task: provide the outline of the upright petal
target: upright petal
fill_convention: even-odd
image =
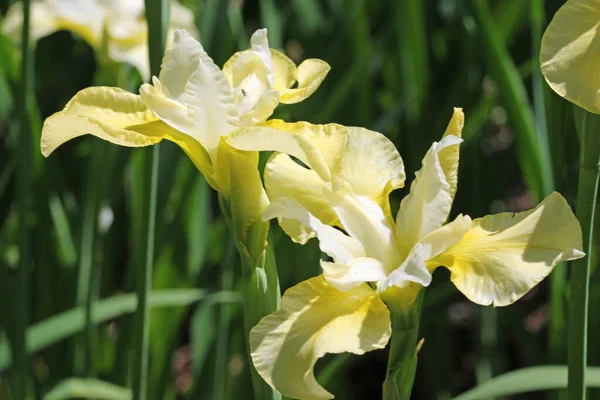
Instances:
[[[274,90],[281,92],[292,87],[296,81],[295,75],[296,71],[296,66],[294,62],[282,52],[272,49],[271,50],[271,54],[274,70]]]
[[[274,153],[267,162],[264,171],[264,184],[270,200],[274,201],[280,198],[285,197],[294,199],[324,224],[332,226],[339,225],[339,221],[323,191],[326,184],[316,172],[300,165],[285,153]],[[278,218],[280,226],[292,240],[298,243],[305,244],[310,238],[314,237],[314,232],[296,220],[284,218]]]
[[[479,304],[486,305],[504,306],[513,303],[549,274],[557,263],[583,257],[581,231],[580,225],[562,196],[554,191],[535,208],[529,211],[518,213],[502,213],[474,220],[471,228],[459,243],[443,252],[434,260],[440,265],[448,267],[451,272],[451,278],[457,288],[471,300]]]
[[[174,45],[164,57],[159,80],[154,78],[154,87],[145,83],[139,90],[143,102],[162,120],[174,128],[193,137],[205,147],[213,159],[215,159],[220,138],[236,129],[238,123],[232,91],[225,76],[203,49],[201,45],[184,30],[175,31]]]
[[[449,193],[453,200],[457,189],[459,160],[459,144],[451,145],[441,150],[439,153],[440,164],[445,175],[447,181],[450,186]],[[462,132],[464,125],[464,114],[461,108],[454,108],[453,114],[444,134],[443,138],[452,135],[461,138]]]
[[[452,205],[452,198],[450,194],[450,186],[440,162],[439,153],[447,147],[456,145],[462,141],[455,136],[450,135],[445,137],[438,143],[434,143],[424,158],[421,170],[416,173],[415,179],[411,185],[410,192],[402,201],[398,213],[396,223],[396,240],[401,256],[406,257],[414,245],[419,242],[421,238],[438,228],[446,221]]]
[[[232,147],[247,151],[276,151],[286,153],[297,158],[313,170],[325,181],[331,181],[331,170],[339,160],[347,142],[347,128],[337,124],[315,125],[305,122],[289,123],[279,120],[270,120],[263,125],[255,127],[242,128],[230,134],[226,139]]]
[[[593,113],[600,114],[600,76],[597,72],[600,68],[600,62],[597,49],[600,45],[600,0],[570,0],[559,9],[551,21],[542,39],[540,58],[542,72],[546,80],[552,89],[561,96],[581,107]]]
[[[292,104],[300,102],[312,95],[318,88],[327,75],[331,68],[326,62],[316,59],[309,59],[302,62],[294,72],[294,76],[298,83],[296,88],[281,89],[280,94],[280,101],[285,104]]]
[[[287,198],[280,198],[269,205],[263,215],[264,220],[272,219],[276,217],[292,219],[297,221],[314,232],[318,238],[321,250],[333,258],[336,263],[346,263],[356,258],[365,257],[365,250],[361,243],[355,239],[332,227],[325,225],[311,214],[295,200]]]
[[[329,353],[349,352],[359,354],[385,347],[391,334],[391,328],[388,309],[372,288],[365,284],[344,293],[338,291],[327,283],[323,277],[319,276],[303,282],[289,289],[283,296],[281,309],[263,319],[250,333],[250,346],[253,363],[263,379],[287,397],[309,400],[331,399],[335,397],[318,384],[314,376],[313,368],[318,359]]]

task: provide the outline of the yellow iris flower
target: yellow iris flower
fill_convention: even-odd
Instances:
[[[540,57],[541,68],[547,82],[554,91],[571,102],[588,111],[600,115],[600,76],[597,72],[600,68],[600,4],[600,0],[568,0],[556,13],[543,36]]]
[[[33,0],[31,6],[31,40],[36,41],[57,31],[66,30],[76,33],[97,51],[107,55],[112,61],[129,63],[137,68],[142,78],[147,81],[150,77],[147,37],[147,25],[144,13],[144,0]],[[170,28],[166,42],[171,43],[175,29],[186,29],[197,37],[193,12],[174,0],[171,5],[171,13]],[[17,2],[8,9],[1,31],[15,42],[20,41],[21,29],[23,18],[21,2]]]
[[[268,119],[279,103],[296,103],[310,96],[318,88],[331,67],[321,60],[309,59],[297,66],[281,52],[269,48],[266,28],[253,33],[251,40],[252,48],[232,55],[221,71],[197,41],[184,30],[177,30],[174,35],[173,46],[165,53],[159,78],[153,77],[152,84],[142,84],[139,96],[114,87],[91,87],[78,92],[61,111],[47,118],[42,128],[41,147],[42,153],[47,156],[63,143],[76,137],[89,134],[122,146],[135,147],[152,145],[166,139],[176,143],[185,151],[213,188],[220,192],[230,203],[232,222],[240,240],[245,243],[244,238],[256,222],[265,225],[259,218],[267,202],[257,167],[259,153],[239,151],[231,147],[223,140],[241,129],[272,131]],[[265,239],[254,241],[259,248],[247,250],[253,255],[259,255]],[[257,235],[266,234],[263,228]]]
[[[331,125],[313,126],[272,121],[279,128],[271,133],[242,131],[228,139],[233,146],[250,150],[260,147],[287,151],[272,155],[265,169],[265,184],[271,203],[263,214],[264,219],[278,218],[283,229],[297,242],[303,243],[316,235],[322,250],[333,260],[321,262],[323,274],[292,287],[283,296],[281,309],[263,318],[250,334],[251,355],[256,369],[266,381],[285,396],[309,400],[334,398],[315,379],[313,369],[316,361],[327,353],[351,352],[357,354],[385,347],[391,334],[389,306],[408,308],[414,301],[419,291],[431,282],[433,272],[439,265],[450,269],[452,282],[467,297],[477,304],[503,306],[513,303],[549,274],[558,262],[583,257],[580,225],[561,194],[553,193],[532,210],[519,213],[503,213],[473,220],[463,214],[446,224],[456,190],[460,139],[464,118],[461,109],[456,110],[441,141],[432,145],[426,155],[407,196],[402,201],[395,220],[391,215],[388,198],[390,191],[403,186],[405,177],[402,159],[392,143],[381,134],[364,129]],[[284,145],[285,130],[294,140]],[[305,165],[297,163],[288,154],[293,155]]]

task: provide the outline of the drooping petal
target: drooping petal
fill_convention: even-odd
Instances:
[[[271,49],[271,54],[274,70],[274,90],[281,92],[282,91],[292,87],[296,81],[295,75],[296,67],[295,63],[291,59],[281,52]]]
[[[365,257],[365,250],[361,243],[355,239],[334,228],[324,224],[312,215],[295,200],[288,198],[280,198],[271,203],[263,214],[263,219],[268,220],[276,217],[296,220],[306,227],[315,232],[318,238],[321,250],[333,258],[336,263],[346,263],[356,258]]]
[[[289,123],[279,120],[270,120],[260,126],[243,128],[231,133],[226,139],[232,147],[247,151],[276,151],[286,153],[299,159],[313,170],[325,181],[330,181],[332,168],[338,162],[347,142],[347,128],[337,124],[315,125],[305,122]]]
[[[386,279],[386,271],[384,265],[379,261],[372,258],[364,257],[359,257],[351,260],[345,263],[336,263],[321,261],[321,266],[323,270],[323,275],[329,283],[341,292],[346,292],[361,284],[369,282],[375,282]]]
[[[251,356],[256,369],[266,382],[288,397],[307,400],[332,399],[332,395],[319,385],[314,376],[313,368],[317,360],[326,354],[348,352],[359,354],[385,347],[391,334],[391,327],[388,309],[373,289],[364,284],[344,293],[340,292],[327,283],[323,277],[319,276],[300,283],[287,291],[282,298],[282,308],[274,313],[262,319],[258,325],[251,330],[250,337]]]
[[[358,196],[353,193],[350,187],[347,185],[342,189],[332,192],[326,193],[335,212],[339,218],[345,231],[352,237],[359,241],[366,251],[366,256],[381,261],[388,268],[393,268],[399,264],[400,259],[396,249],[393,228],[393,222],[378,203],[372,199],[364,196]]]
[[[159,79],[154,79],[154,87],[145,83],[140,89],[140,95],[144,104],[154,112],[156,116],[174,128],[193,137],[205,147],[213,159],[215,159],[220,138],[236,129],[238,123],[232,91],[225,76],[203,49],[201,45],[184,30],[175,31],[174,46],[165,55]]]
[[[394,144],[382,134],[362,128],[352,127],[347,127],[348,133],[348,142],[341,160],[340,167],[334,174],[338,184],[347,183],[356,195],[370,197],[383,206],[388,204],[388,197],[390,192],[404,185],[405,175],[403,162]]]
[[[450,187],[440,163],[439,153],[449,146],[457,145],[462,140],[454,136],[450,135],[445,137],[438,143],[434,143],[424,158],[421,170],[416,173],[415,179],[411,185],[410,192],[402,201],[398,213],[396,223],[396,240],[401,256],[406,257],[414,245],[419,242],[421,238],[438,228],[446,221],[452,205],[452,198],[450,194]]]
[[[459,243],[439,255],[436,259],[437,264],[448,267],[451,272],[451,278],[457,288],[471,300],[479,304],[486,305],[504,306],[512,303],[522,296],[549,274],[557,263],[583,257],[581,231],[580,225],[563,197],[555,192],[542,201],[537,207],[529,211],[518,213],[501,213],[474,220],[471,228]]]
[[[567,2],[557,11],[542,38],[540,57],[541,69],[547,82],[556,93],[579,106],[593,113],[600,114],[600,76],[597,72],[600,68],[600,62],[597,49],[600,45],[600,0],[572,0]]]
[[[451,145],[441,150],[439,153],[440,164],[445,175],[447,181],[450,186],[449,193],[451,198],[454,199],[457,188],[459,160],[459,144]],[[461,138],[464,125],[464,114],[461,108],[454,108],[453,114],[444,134],[443,137],[446,137],[450,135]]]
[[[325,78],[331,68],[326,62],[316,59],[307,59],[300,64],[294,72],[295,77],[298,83],[296,88],[284,89],[282,88],[280,92],[280,101],[285,104],[292,104],[300,102],[307,98],[315,92]]]
[[[326,225],[332,226],[339,225],[339,219],[331,207],[328,200],[324,195],[323,191],[325,183],[316,172],[300,165],[294,161],[285,153],[274,153],[267,162],[264,171],[264,184],[270,200],[274,201],[280,198],[285,197],[294,199],[318,219]],[[295,220],[284,218],[278,218],[278,222],[287,235],[294,241],[304,245],[310,238],[314,237],[314,232]]]
[[[211,179],[212,167],[206,151],[192,138],[170,127],[155,117],[153,113],[146,108],[138,96],[118,88],[104,87],[92,87],[80,91],[69,101],[64,110],[56,113],[45,120],[42,130],[41,143],[41,151],[44,156],[49,156],[57,147],[70,140],[83,135],[89,134],[118,145],[130,147],[138,147],[152,145],[164,139],[172,141],[179,145],[206,176],[211,186],[215,187],[215,182]]]
[[[426,262],[431,257],[432,245],[417,243],[402,264],[385,278],[377,283],[377,292],[385,292],[389,287],[395,286],[401,289],[405,288],[410,282],[417,283],[423,286],[427,286],[431,283],[432,277],[427,267]]]
[[[47,36],[60,29],[58,25],[58,20],[55,14],[54,8],[51,4],[39,2],[32,2],[30,9],[30,40],[36,41],[43,37]],[[21,39],[21,34],[23,22],[23,2],[15,2],[9,8],[2,22],[2,33],[8,37],[13,43],[20,43]]]

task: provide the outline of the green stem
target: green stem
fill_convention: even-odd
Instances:
[[[585,398],[585,376],[587,360],[588,305],[590,272],[592,259],[591,254],[593,243],[593,225],[600,174],[599,158],[600,152],[598,137],[600,133],[600,117],[576,109],[576,113],[580,118],[577,125],[580,141],[580,163],[578,189],[576,208],[576,215],[581,224],[584,250],[588,256],[572,262],[570,297],[569,346],[568,363],[569,367],[568,378],[568,399],[573,400],[580,400]]]
[[[30,0],[23,0],[23,21],[21,41],[21,82],[19,89],[17,108],[20,122],[20,130],[18,146],[19,158],[17,187],[19,220],[19,268],[17,272],[16,295],[12,302],[14,306],[14,340],[12,345],[13,355],[15,361],[14,378],[14,393],[16,399],[27,399],[27,383],[29,372],[29,366],[26,345],[26,335],[29,312],[29,270],[31,266],[30,258],[31,254],[30,233],[31,224],[30,213],[32,206],[31,180],[32,150],[31,140],[32,134],[30,129],[27,102],[30,90],[30,59],[31,55],[29,39],[30,19]]]
[[[419,323],[424,294],[422,289],[415,302],[408,309],[395,305],[393,299],[384,299],[390,310],[390,314],[392,326],[392,335],[390,341],[390,348],[386,376],[383,386],[383,400],[406,400],[410,399],[416,371],[417,363],[417,345],[419,329]]]

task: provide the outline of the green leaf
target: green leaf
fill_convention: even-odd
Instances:
[[[61,382],[45,395],[44,400],[59,400],[77,398],[92,398],[100,400],[131,400],[131,390],[110,383],[95,379],[79,378],[69,378]]]
[[[510,372],[496,377],[454,398],[453,400],[481,400],[535,391],[558,389],[566,388],[567,384],[567,366],[542,366],[526,368]],[[600,367],[588,367],[586,383],[587,387],[600,387]]]

